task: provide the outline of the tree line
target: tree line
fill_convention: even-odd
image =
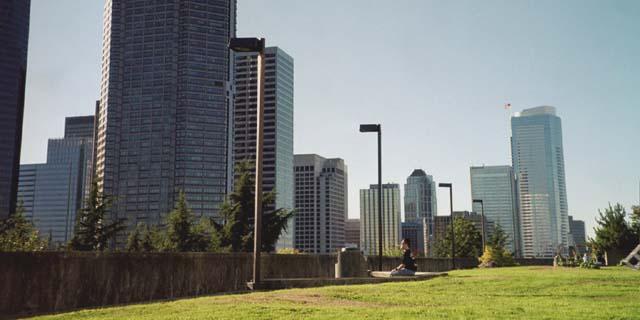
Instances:
[[[153,227],[140,222],[129,232],[124,247],[125,252],[239,252],[253,251],[254,188],[255,184],[249,163],[245,162],[236,167],[236,177],[233,191],[227,196],[220,209],[220,219],[204,216],[197,218],[189,207],[185,194],[180,192],[173,211],[168,214],[162,224]],[[126,219],[110,220],[109,210],[112,206],[114,199],[102,193],[94,180],[89,194],[77,215],[73,238],[63,249],[81,251],[102,251],[116,248],[116,239],[127,231]],[[23,206],[18,206],[18,210],[8,218],[0,221],[0,251],[38,251],[50,249],[50,240],[42,239],[37,229],[25,218]],[[270,252],[275,250],[275,245],[281,233],[287,229],[287,222],[295,213],[291,210],[282,208],[267,211],[267,207],[275,202],[275,190],[264,194],[263,198],[262,235],[262,251]]]

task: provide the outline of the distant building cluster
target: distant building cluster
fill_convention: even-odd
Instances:
[[[232,190],[237,168],[243,162],[255,163],[257,128],[257,53],[233,53],[227,46],[236,34],[236,0],[180,0],[180,6],[167,5],[162,1],[106,0],[104,16],[100,92],[94,115],[66,117],[63,138],[49,139],[46,163],[19,165],[24,104],[30,0],[6,0],[1,7],[12,14],[0,14],[0,72],[0,196],[0,218],[7,217],[20,205],[42,234],[59,244],[67,243],[73,235],[75,217],[92,184],[115,199],[109,218],[124,219],[129,232],[140,222],[150,225],[162,224],[182,191],[195,215],[221,219],[219,210],[227,194]],[[569,247],[585,251],[585,223],[572,218],[568,213],[561,121],[554,107],[544,106],[524,110],[511,117],[511,165],[471,166],[470,177],[472,210],[438,216],[435,179],[421,169],[414,169],[407,178],[402,192],[400,184],[388,183],[359,190],[360,219],[348,219],[348,170],[344,160],[312,154],[294,154],[294,58],[281,48],[274,46],[265,48],[263,188],[265,192],[276,192],[275,203],[266,210],[281,208],[296,210],[278,241],[277,248],[291,248],[310,253],[331,253],[345,247],[357,247],[369,255],[396,248],[402,238],[408,238],[419,255],[434,256],[437,244],[444,238],[454,216],[469,220],[489,238],[498,226],[508,235],[507,246],[517,257],[550,257]],[[122,245],[127,232],[123,232],[115,244]]]

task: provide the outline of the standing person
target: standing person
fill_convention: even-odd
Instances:
[[[417,270],[417,265],[416,267],[415,261],[411,254],[410,245],[410,239],[406,238],[401,241],[401,247],[403,251],[403,262],[397,267],[391,271],[391,276],[413,276]]]

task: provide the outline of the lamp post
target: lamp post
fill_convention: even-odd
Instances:
[[[452,183],[439,183],[439,187],[446,188],[450,189],[449,190],[450,200],[450,205],[451,227],[451,237],[452,241],[451,246],[451,254],[452,268],[455,269],[455,243],[454,222],[453,210],[452,191]]]
[[[254,232],[253,273],[252,282],[248,285],[255,290],[261,280],[260,265],[260,257],[262,225],[262,180],[263,158],[264,126],[264,62],[265,38],[230,38],[229,49],[236,52],[253,52],[258,53],[257,60],[257,100],[256,137],[255,192]]]
[[[485,222],[484,207],[483,200],[481,199],[475,199],[471,201],[474,203],[480,203],[481,207],[481,222],[482,242],[482,254],[484,254],[486,242],[485,237],[486,237],[485,230]]]
[[[382,254],[383,256],[382,247],[383,238],[382,217],[383,203],[382,176],[382,172],[381,165],[382,167],[381,148],[381,124],[361,124],[358,130],[362,133],[377,132],[378,142],[378,240],[378,257],[379,255],[378,264],[379,270],[382,271]]]

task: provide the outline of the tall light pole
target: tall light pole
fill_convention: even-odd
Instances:
[[[258,53],[257,60],[257,107],[256,130],[255,185],[254,235],[253,262],[253,278],[250,286],[255,289],[259,284],[261,279],[260,266],[260,257],[262,225],[262,185],[263,153],[264,131],[264,81],[265,73],[264,60],[265,38],[231,38],[229,45],[229,49],[236,52],[254,52]]]
[[[485,225],[484,205],[482,199],[473,199],[472,202],[475,203],[480,203],[481,207],[481,223],[482,241],[482,254],[484,254],[486,242]]]
[[[451,254],[452,268],[455,269],[455,243],[454,222],[453,208],[452,193],[452,183],[439,183],[439,187],[446,188],[450,189],[449,190],[450,200],[450,206],[451,228],[451,237],[452,241],[451,246]]]
[[[383,239],[382,215],[383,207],[383,201],[382,176],[381,137],[381,124],[361,124],[359,130],[362,133],[377,132],[378,142],[378,240],[378,251],[379,261],[378,266],[380,271],[382,271],[382,267],[383,245],[382,247]]]

